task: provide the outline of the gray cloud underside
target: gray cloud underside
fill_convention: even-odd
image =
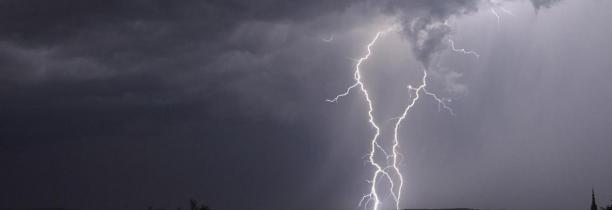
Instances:
[[[119,0],[95,1],[62,0],[56,1],[0,0],[0,138],[1,168],[16,168],[13,172],[1,175],[3,185],[11,189],[0,195],[0,202],[18,206],[37,207],[33,202],[79,208],[98,203],[104,207],[117,208],[120,199],[133,201],[138,208],[151,204],[171,206],[190,197],[210,198],[213,204],[230,208],[293,209],[340,209],[354,206],[355,194],[340,194],[341,190],[361,192],[361,187],[330,171],[348,174],[356,167],[363,168],[361,162],[349,159],[350,164],[329,166],[346,158],[325,149],[330,140],[344,134],[320,134],[331,129],[332,111],[359,110],[364,107],[330,107],[322,101],[339,86],[316,81],[341,81],[353,65],[340,53],[362,50],[362,46],[346,49],[318,50],[326,46],[313,44],[311,37],[321,34],[342,33],[360,25],[360,21],[382,16],[395,16],[404,29],[402,33],[411,45],[415,58],[428,68],[436,55],[448,47],[445,40],[453,29],[443,23],[446,19],[475,13],[484,2],[469,0],[362,1],[342,0],[288,1],[284,0],[126,1]],[[320,186],[309,177],[326,177],[342,186]],[[549,8],[556,0],[532,0],[535,9]],[[59,194],[55,189],[65,189],[67,194],[81,199],[46,197],[42,195]],[[346,13],[356,14],[362,19],[337,20]],[[233,198],[235,192],[253,197]],[[257,167],[263,162],[275,163],[269,167]],[[447,79],[456,84],[456,74]],[[370,131],[364,130],[357,133],[368,136]],[[285,193],[300,188],[300,193]],[[360,115],[351,120],[362,122]],[[124,187],[130,192],[116,192]],[[163,194],[165,188],[174,195]],[[27,195],[37,195],[44,198],[32,198]],[[329,193],[317,197],[322,190]],[[221,155],[225,162],[216,161]],[[303,181],[296,184],[295,177]]]

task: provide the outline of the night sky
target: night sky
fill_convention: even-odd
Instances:
[[[388,146],[394,121],[412,97],[406,86],[420,86],[424,68],[428,73],[428,90],[445,99],[455,115],[441,109],[432,97],[422,97],[410,111],[400,130],[401,169],[405,182],[400,204],[401,208],[435,208],[452,207],[567,210],[588,209],[594,187],[599,204],[609,204],[612,197],[612,25],[612,0],[520,0],[512,1],[436,0],[201,0],[164,1],[158,0],[0,0],[0,208],[58,207],[80,209],[104,209],[187,208],[191,197],[217,210],[247,209],[258,210],[355,210],[362,195],[368,194],[373,170],[366,158],[374,131],[368,122],[367,105],[358,90],[334,103],[325,102],[352,86],[356,60],[366,54],[366,46],[378,32],[393,25],[400,29],[384,34],[372,48],[372,55],[361,66],[365,85],[369,88],[383,144]],[[456,47],[477,52],[479,57],[453,52],[447,40],[452,38]],[[388,204],[390,195],[381,189]]]

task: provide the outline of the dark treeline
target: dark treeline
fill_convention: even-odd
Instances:
[[[591,210],[598,210],[598,206],[596,202],[595,195],[595,191],[593,188],[592,193],[592,195]],[[608,206],[603,206],[599,207],[599,210],[612,210],[612,201],[611,199],[611,204],[607,205]]]
[[[183,209],[180,207],[174,209],[172,208],[158,208],[151,206],[148,207],[147,210],[212,210],[211,208],[204,204],[199,204],[197,200],[191,198],[189,203],[190,205],[188,209]],[[0,208],[0,210],[76,210],[76,209],[56,208],[31,208],[27,209],[23,208]],[[100,209],[94,207],[91,209]],[[87,209],[82,209],[85,210]]]
[[[196,199],[190,199],[190,205],[188,209],[184,209],[185,210],[213,210],[205,204],[200,204]],[[591,210],[612,210],[612,200],[610,200],[610,204],[606,205],[598,206],[595,201],[595,195],[594,190],[592,196]],[[30,209],[8,208],[0,208],[0,210],[69,210],[71,209],[57,208],[40,208]],[[480,209],[464,208],[448,208],[444,209],[403,209],[406,210],[478,210]],[[175,210],[176,209],[159,208],[154,208],[156,207],[149,206],[147,210]],[[179,206],[176,210],[183,210],[183,209]],[[584,208],[587,209],[589,208]]]
[[[406,210],[477,210],[479,209],[463,208],[451,208],[447,209],[403,209]]]
[[[198,201],[194,199],[190,199],[190,209],[188,210],[213,210],[207,206],[208,205],[202,204],[198,204]],[[149,210],[167,210],[164,208],[154,208],[150,206],[148,209]],[[176,209],[178,210],[182,210],[180,207]]]

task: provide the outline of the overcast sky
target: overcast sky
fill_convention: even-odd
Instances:
[[[377,32],[395,25],[402,29],[384,34],[372,48],[373,54],[362,66],[364,82],[371,91],[376,119],[382,129],[381,141],[389,143],[393,118],[399,115],[411,96],[405,86],[420,86],[424,67],[429,73],[427,89],[447,99],[455,115],[441,110],[431,97],[423,97],[409,113],[400,130],[401,167],[405,182],[400,208],[434,208],[451,207],[571,210],[589,208],[592,187],[600,204],[609,204],[612,197],[612,42],[609,35],[612,31],[612,0],[541,0],[527,1],[413,0],[358,1],[350,0],[203,0],[167,1],[145,0],[44,1],[28,0],[0,0],[0,208],[17,207],[114,208],[187,207],[189,198],[199,199],[215,210],[244,209],[262,210],[309,209],[333,210],[356,209],[361,196],[367,193],[373,169],[365,161],[374,131],[368,123],[367,108],[362,95],[356,91],[334,103],[324,101],[344,91],[352,84],[356,60],[366,54],[366,46]],[[456,47],[477,51],[479,58],[450,51],[447,39],[453,39]]]

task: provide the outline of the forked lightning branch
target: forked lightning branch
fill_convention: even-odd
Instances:
[[[389,189],[388,190],[394,202],[395,209],[399,210],[404,182],[403,176],[399,167],[400,145],[400,140],[399,133],[402,122],[406,119],[409,112],[423,95],[430,96],[438,102],[438,106],[443,108],[453,115],[453,111],[445,102],[446,100],[427,90],[428,69],[423,69],[423,74],[421,84],[416,87],[408,84],[408,90],[411,96],[404,108],[400,116],[396,117],[393,132],[393,139],[392,144],[389,148],[381,144],[380,140],[381,130],[374,115],[375,108],[367,86],[363,82],[361,65],[367,61],[373,53],[372,47],[376,44],[377,41],[389,33],[398,31],[398,27],[390,27],[392,28],[377,32],[372,40],[367,44],[366,49],[367,53],[362,57],[357,60],[354,71],[354,83],[347,88],[346,91],[326,101],[328,102],[336,102],[343,97],[348,95],[356,89],[361,92],[361,95],[366,103],[368,108],[367,113],[369,125],[374,129],[374,133],[370,140],[370,150],[367,156],[368,162],[374,169],[370,179],[366,181],[370,184],[369,191],[363,196],[359,202],[359,206],[366,209],[379,210],[382,202],[379,186],[383,180],[388,182]],[[470,54],[479,57],[476,52],[455,48],[453,40],[449,39],[450,46],[452,51],[464,54]],[[381,161],[374,158],[381,154],[386,157],[386,161]]]

